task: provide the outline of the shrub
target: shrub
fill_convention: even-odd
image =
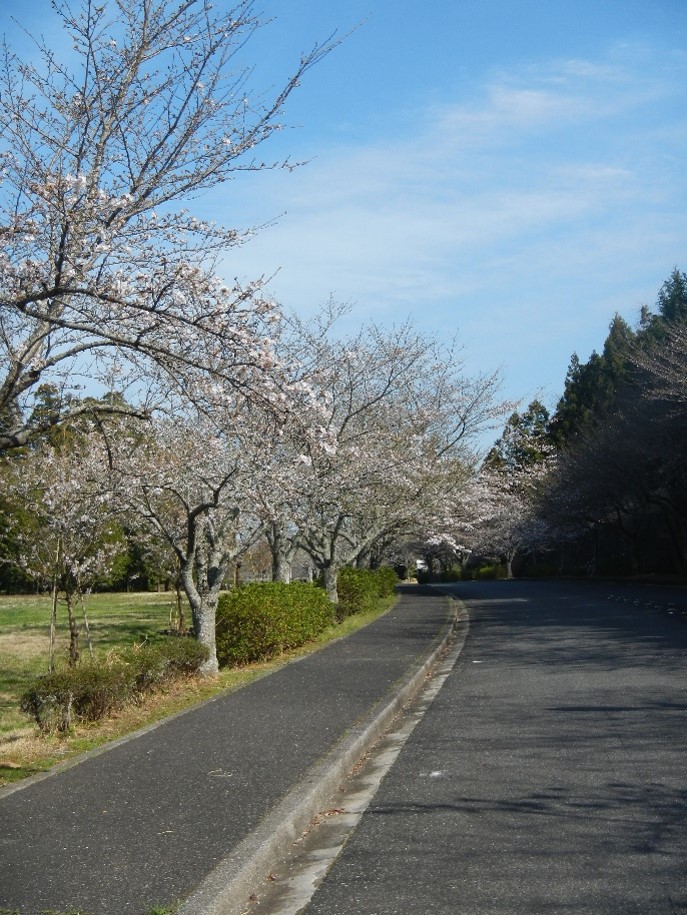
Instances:
[[[444,569],[440,574],[440,581],[444,583],[449,583],[463,580],[464,576],[463,571],[460,566],[454,565],[448,569]]]
[[[338,577],[338,588],[339,602],[337,606],[337,614],[340,620],[352,614],[369,611],[374,608],[378,598],[390,596],[394,591],[398,579],[394,570],[388,567],[383,567],[376,570],[345,568],[340,571]]]
[[[136,688],[140,692],[146,692],[161,684],[166,680],[193,675],[208,658],[208,648],[192,638],[174,636],[158,642],[148,643],[130,649],[119,656],[121,661],[128,665]]]
[[[526,565],[522,571],[522,574],[527,577],[540,578],[549,578],[556,577],[559,573],[555,564],[548,562],[537,562]]]
[[[170,668],[175,675],[193,676],[208,659],[209,651],[207,647],[199,642],[194,638],[176,636],[157,644],[164,646],[166,654],[169,659]]]
[[[475,580],[495,580],[506,579],[507,575],[505,565],[493,563],[480,566],[472,572]]]
[[[409,572],[407,565],[401,564],[396,564],[393,569],[398,579],[405,582],[408,578]]]
[[[398,574],[396,570],[387,566],[383,566],[375,571],[379,587],[379,597],[385,597],[393,595],[399,579]]]
[[[120,708],[132,697],[132,683],[126,666],[120,663],[105,665],[88,662],[74,668],[69,668],[39,677],[30,685],[21,698],[20,705],[21,710],[32,716],[42,732],[67,732],[74,717],[84,720],[96,720]]]
[[[334,608],[324,592],[313,583],[295,582],[288,584],[278,582],[248,583],[219,598],[216,629],[218,659],[221,666],[243,664],[270,657],[288,649],[298,647],[313,638],[334,621]]]
[[[42,732],[67,732],[74,718],[84,721],[98,720],[140,699],[142,695],[160,686],[163,682],[195,673],[208,657],[207,648],[191,638],[173,638],[129,649],[105,662],[87,661],[74,668],[69,668],[36,678],[20,699],[20,709],[33,717]]]
[[[373,608],[376,600],[379,595],[379,588],[374,572],[368,569],[342,568],[338,575],[337,587],[339,600],[337,607],[337,613],[340,619],[356,613],[364,612]]]

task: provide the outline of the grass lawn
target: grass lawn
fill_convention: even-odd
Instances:
[[[312,643],[268,662],[260,662],[242,668],[222,670],[217,678],[184,681],[106,720],[76,727],[67,735],[39,736],[37,726],[19,710],[19,698],[31,678],[48,670],[49,644],[50,595],[33,596],[0,596],[0,787],[46,769],[59,762],[144,726],[225,690],[238,688],[268,673],[292,659],[312,651],[367,624],[391,607],[396,598],[384,598],[373,612],[347,617],[342,624],[330,627]],[[87,599],[86,607],[95,656],[160,637],[162,632],[169,627],[171,614],[176,607],[176,596],[172,593],[91,594]],[[68,636],[65,609],[59,607],[56,663],[66,663]],[[89,653],[83,632],[81,645],[84,656]]]
[[[19,709],[19,699],[31,678],[48,671],[51,597],[46,595],[16,595],[0,597],[0,785],[40,769],[62,756],[70,739],[59,741],[37,738],[37,728]],[[161,631],[169,627],[171,611],[175,605],[175,595],[168,593],[128,593],[88,595],[85,606],[95,656],[104,655],[116,649],[161,637]],[[66,663],[69,642],[65,609],[61,604],[58,608],[58,622],[55,660],[57,665]],[[80,642],[84,657],[89,654],[83,621]]]

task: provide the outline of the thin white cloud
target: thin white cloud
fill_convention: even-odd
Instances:
[[[477,98],[432,105],[407,117],[411,128],[380,143],[327,149],[308,166],[290,175],[259,176],[241,203],[249,219],[263,220],[286,211],[277,226],[262,233],[226,266],[234,273],[250,276],[279,271],[271,288],[286,305],[308,312],[332,294],[341,299],[358,301],[360,312],[383,319],[410,314],[435,329],[462,327],[471,343],[471,353],[486,367],[506,363],[518,382],[540,352],[543,323],[552,340],[551,355],[565,361],[576,344],[565,339],[571,327],[604,329],[625,294],[629,311],[638,307],[636,291],[646,287],[648,298],[683,254],[687,225],[683,168],[687,114],[682,101],[687,55],[652,56],[649,50],[617,46],[605,61],[556,61],[510,73],[496,72]],[[570,319],[571,308],[578,308],[578,323]]]

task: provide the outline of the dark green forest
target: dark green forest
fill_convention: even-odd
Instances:
[[[612,318],[604,346],[584,363],[573,352],[562,394],[552,414],[538,401],[512,415],[485,463],[505,475],[539,472],[529,507],[530,537],[520,555],[520,572],[543,559],[557,572],[634,575],[687,574],[687,275],[675,268],[659,290],[655,310],[644,308],[635,329],[617,314]]]

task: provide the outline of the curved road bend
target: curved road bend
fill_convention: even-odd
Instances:
[[[471,621],[467,643],[450,677],[405,746],[350,841],[305,910],[308,915],[456,915],[566,913],[659,915],[687,911],[687,615],[687,591],[606,584],[482,582],[453,585],[449,590],[469,607]]]

